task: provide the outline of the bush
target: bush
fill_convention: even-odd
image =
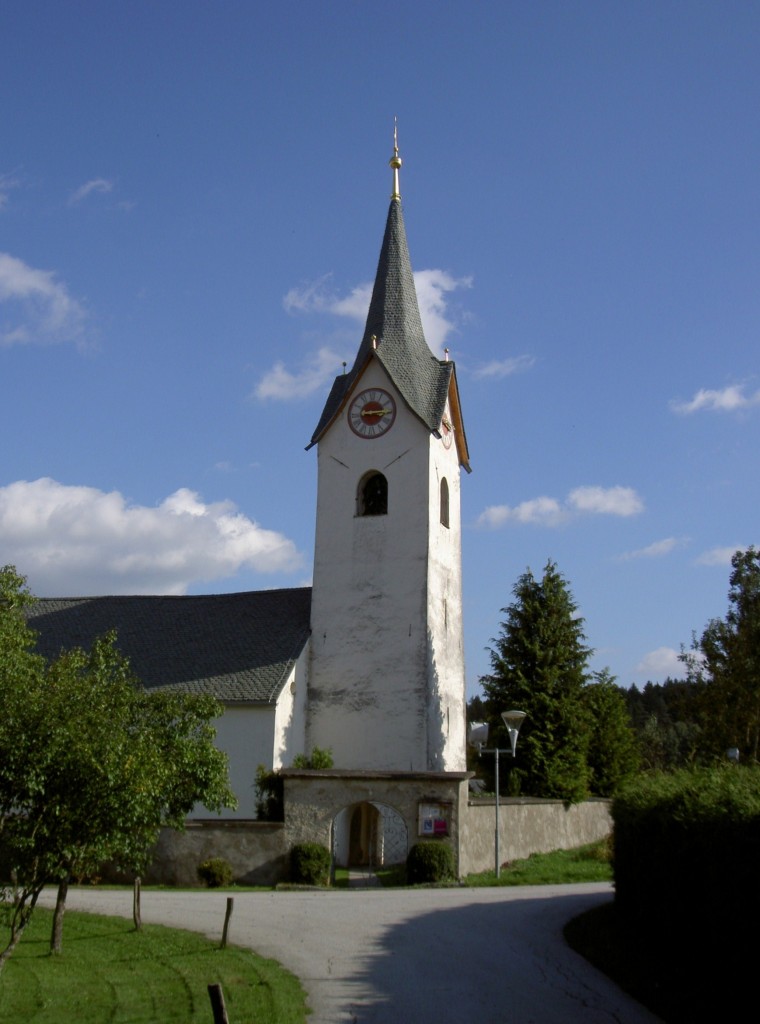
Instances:
[[[454,857],[450,845],[441,841],[431,840],[424,840],[412,846],[407,859],[407,879],[410,884],[422,884],[437,883],[455,878]]]
[[[293,768],[304,770],[328,770],[334,767],[332,750],[329,748],[324,748],[314,747],[310,755],[303,754],[299,754],[294,757],[292,765]]]
[[[291,851],[291,867],[292,881],[299,884],[316,885],[329,885],[331,858],[330,850],[320,844],[307,842],[294,845]]]
[[[261,763],[257,768],[255,780],[257,798],[256,803],[256,814],[258,821],[284,821],[284,798],[283,779],[278,771],[271,770]]]
[[[208,859],[201,863],[197,868],[197,874],[200,880],[209,888],[224,887],[230,885],[233,880],[233,871],[231,865],[223,858],[218,857]]]

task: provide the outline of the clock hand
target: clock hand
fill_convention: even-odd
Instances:
[[[362,409],[360,415],[363,417],[378,417],[391,414],[391,410],[387,409],[371,409],[373,410]]]

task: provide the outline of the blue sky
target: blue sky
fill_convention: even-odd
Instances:
[[[473,692],[518,575],[554,559],[571,584],[598,668],[608,666],[625,686],[676,672],[675,653],[712,617],[725,613],[731,551],[760,541],[758,526],[760,255],[760,7],[752,3],[651,2],[418,3],[68,2],[6,1],[0,10],[0,85],[4,102],[0,179],[0,360],[4,421],[0,444],[0,563],[15,563],[38,595],[211,592],[302,585],[312,576],[316,454],[304,452],[332,379],[358,348],[388,205],[393,117],[398,117],[405,220],[429,344],[456,359],[473,471],[462,483],[467,675]]]

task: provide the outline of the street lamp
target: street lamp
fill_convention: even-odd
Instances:
[[[488,748],[483,745],[488,740],[488,725],[484,723],[473,723],[470,729],[469,740],[470,744],[477,747],[479,753],[493,753],[495,757],[495,873],[497,880],[500,876],[499,816],[500,807],[499,802],[499,753],[510,753],[514,759],[519,731],[527,713],[517,710],[511,710],[501,713],[501,717],[507,729],[510,742],[510,749]]]

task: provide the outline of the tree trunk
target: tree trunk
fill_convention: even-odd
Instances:
[[[11,932],[10,939],[7,945],[0,953],[0,973],[17,946],[30,919],[42,888],[40,884],[32,890],[25,890],[22,895],[17,896],[11,921]]]
[[[57,955],[62,952],[62,943],[63,921],[65,909],[65,905],[69,882],[69,877],[67,874],[59,883],[53,920],[50,944],[50,953]]]

